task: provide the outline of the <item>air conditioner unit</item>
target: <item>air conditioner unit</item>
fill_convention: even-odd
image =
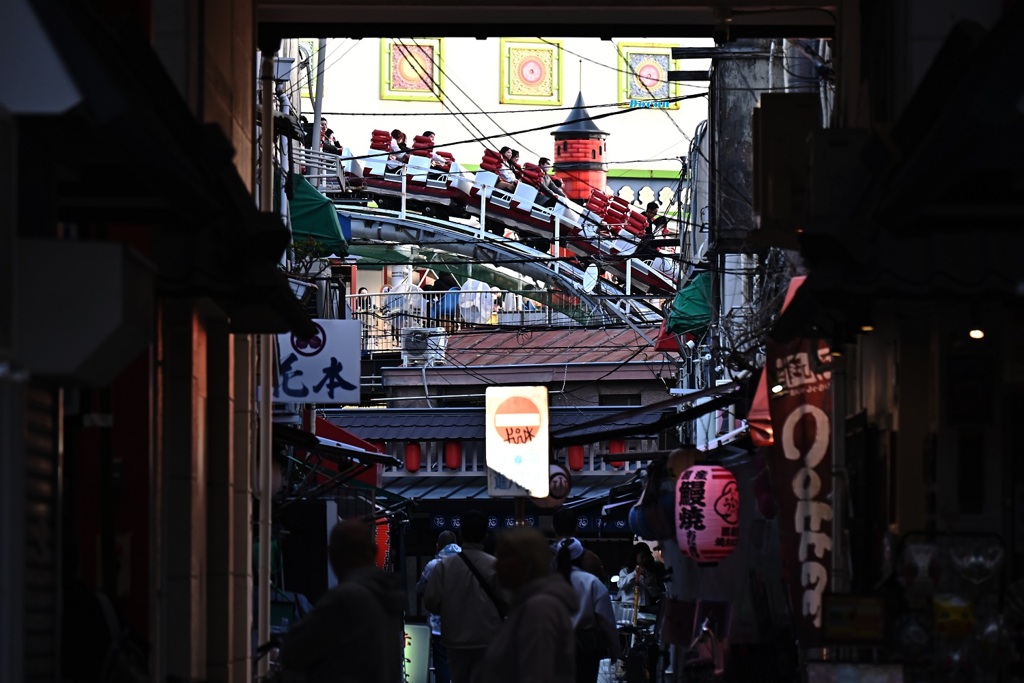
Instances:
[[[401,332],[401,352],[404,366],[421,365],[432,365],[444,363],[447,344],[447,334],[445,328],[404,328]]]

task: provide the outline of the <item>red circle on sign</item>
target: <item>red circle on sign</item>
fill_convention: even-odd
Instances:
[[[648,62],[640,66],[636,71],[637,78],[643,87],[653,90],[660,87],[663,79],[663,75],[661,67],[657,63]]]
[[[544,79],[546,71],[544,66],[539,60],[530,58],[523,61],[519,67],[519,74],[521,79],[526,83],[532,85],[540,82]]]
[[[316,355],[326,347],[327,336],[323,327],[319,323],[313,322],[317,332],[308,339],[303,339],[296,337],[293,333],[291,336],[291,345],[297,354],[306,357],[310,357]]]
[[[535,438],[541,423],[541,413],[536,404],[528,398],[520,396],[507,398],[495,409],[493,427],[503,440],[508,442],[525,443]]]

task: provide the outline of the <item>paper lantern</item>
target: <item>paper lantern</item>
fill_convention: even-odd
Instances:
[[[462,448],[461,443],[454,441],[447,441],[444,446],[445,458],[445,465],[448,469],[457,470],[461,469],[462,459]]]
[[[375,523],[373,528],[374,532],[374,540],[376,547],[375,565],[380,569],[387,569],[391,558],[391,529],[390,524],[385,521],[383,522]]]
[[[718,465],[697,465],[687,469],[676,483],[676,540],[682,552],[700,564],[714,565],[732,553],[738,543],[740,503],[736,479],[730,471]]]
[[[579,471],[583,470],[585,461],[585,448],[581,445],[572,445],[568,447],[568,462],[569,468],[573,471]]]
[[[405,466],[406,470],[412,473],[418,472],[421,466],[422,454],[421,445],[417,442],[408,442],[405,447]]]
[[[625,440],[621,439],[613,439],[608,442],[608,452],[611,454],[621,454],[625,452],[625,446],[626,448]],[[613,460],[608,459],[607,462],[613,467],[617,469],[622,468],[624,464],[623,461]]]

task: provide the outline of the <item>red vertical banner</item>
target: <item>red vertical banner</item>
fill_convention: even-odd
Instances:
[[[386,520],[383,520],[374,522],[374,539],[376,546],[375,564],[380,569],[388,570],[391,560],[391,528],[390,523]]]
[[[793,600],[794,625],[801,643],[805,647],[820,646],[824,595],[828,589],[832,559],[832,451],[831,352],[825,340],[799,338],[784,345],[768,340],[766,367],[768,371],[769,409],[774,439],[771,449],[776,490],[778,495],[783,572]]]

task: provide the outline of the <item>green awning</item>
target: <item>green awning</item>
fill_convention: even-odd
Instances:
[[[711,305],[712,291],[712,275],[708,272],[703,272],[696,275],[683,289],[679,291],[669,307],[667,329],[674,334],[681,334],[707,331],[712,319],[712,309]]]
[[[348,245],[343,235],[339,222],[336,209],[332,202],[311,185],[302,175],[293,174],[293,195],[289,207],[292,234],[294,243],[312,240],[323,245],[324,252],[321,256],[333,254],[343,257],[348,255]]]

